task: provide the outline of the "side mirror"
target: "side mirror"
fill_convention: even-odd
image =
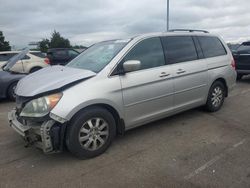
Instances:
[[[130,72],[134,71],[139,70],[141,66],[141,62],[137,60],[130,60],[123,63],[123,69],[126,74],[126,72]]]

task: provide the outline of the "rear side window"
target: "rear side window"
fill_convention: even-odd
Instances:
[[[198,59],[196,49],[194,43],[194,42],[191,36],[170,36],[166,37],[163,37],[162,39],[165,53],[167,61],[168,64],[172,64],[181,62],[190,61]]]
[[[198,36],[198,39],[200,43],[203,53],[205,58],[214,57],[224,55],[228,54],[227,53],[223,45],[220,40],[216,37],[208,36]]]
[[[24,60],[30,59],[30,57],[26,55],[21,59]]]
[[[139,60],[141,63],[141,68],[139,69],[146,69],[160,66],[165,65],[165,62],[164,55],[161,43],[160,38],[156,37],[154,38],[152,38],[146,39],[137,44],[125,57],[123,61],[124,62],[130,60]]]
[[[46,56],[44,53],[40,52],[30,52],[30,54],[34,55],[41,58],[45,58]]]

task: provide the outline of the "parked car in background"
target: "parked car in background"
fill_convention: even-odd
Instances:
[[[26,55],[15,64],[11,69],[11,71],[22,73],[32,73],[38,70],[47,66],[48,66],[48,62],[45,61],[45,54],[42,53],[38,51],[29,51]],[[4,52],[0,52],[0,68],[7,63],[8,60],[19,53],[21,52],[19,51],[2,51]]]
[[[236,50],[232,51],[234,59],[235,59],[237,75],[237,79],[241,79],[244,75],[246,75],[250,74],[250,41],[246,41],[248,42],[243,42]]]
[[[73,49],[67,48],[51,48],[53,49],[48,49],[47,53],[47,57],[51,65],[65,65],[70,61],[80,54],[81,53]]]
[[[101,42],[92,46],[65,66],[52,66],[30,75],[19,81],[16,89],[17,101],[16,108],[10,112],[8,117],[11,126],[30,144],[34,143],[46,153],[62,151],[65,143],[70,152],[81,158],[87,158],[94,157],[104,152],[109,146],[116,135],[132,128],[199,106],[205,106],[208,111],[213,112],[218,111],[222,106],[225,98],[236,83],[236,74],[234,61],[231,52],[222,39],[213,34],[191,31],[189,32],[175,32],[148,34],[142,35],[126,40],[114,40]]]
[[[9,99],[14,100],[15,98],[15,92],[14,92],[18,81],[22,78],[26,76],[27,74],[22,73],[13,71],[12,68],[15,64],[26,56],[28,52],[28,49],[26,49],[16,54],[10,58],[9,58],[7,62],[3,65],[2,70],[0,70],[0,98],[4,98],[8,97]]]

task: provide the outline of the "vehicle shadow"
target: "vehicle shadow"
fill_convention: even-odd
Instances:
[[[250,75],[246,75],[248,76],[243,76],[243,78],[242,79],[237,81],[237,82],[242,83],[250,83]]]
[[[4,99],[0,99],[0,103],[2,104],[9,103],[14,103],[16,101],[12,101],[6,98],[2,98]]]

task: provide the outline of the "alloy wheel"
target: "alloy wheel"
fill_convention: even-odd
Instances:
[[[82,127],[80,128],[79,135],[79,141],[82,147],[87,150],[93,151],[98,149],[103,146],[108,138],[109,134],[109,126],[107,122],[103,119],[98,117],[96,118],[92,118],[87,121],[83,123]]]
[[[221,88],[219,87],[215,87],[212,93],[212,99],[211,97],[212,105],[215,107],[217,107],[221,105],[223,98],[223,92]]]

